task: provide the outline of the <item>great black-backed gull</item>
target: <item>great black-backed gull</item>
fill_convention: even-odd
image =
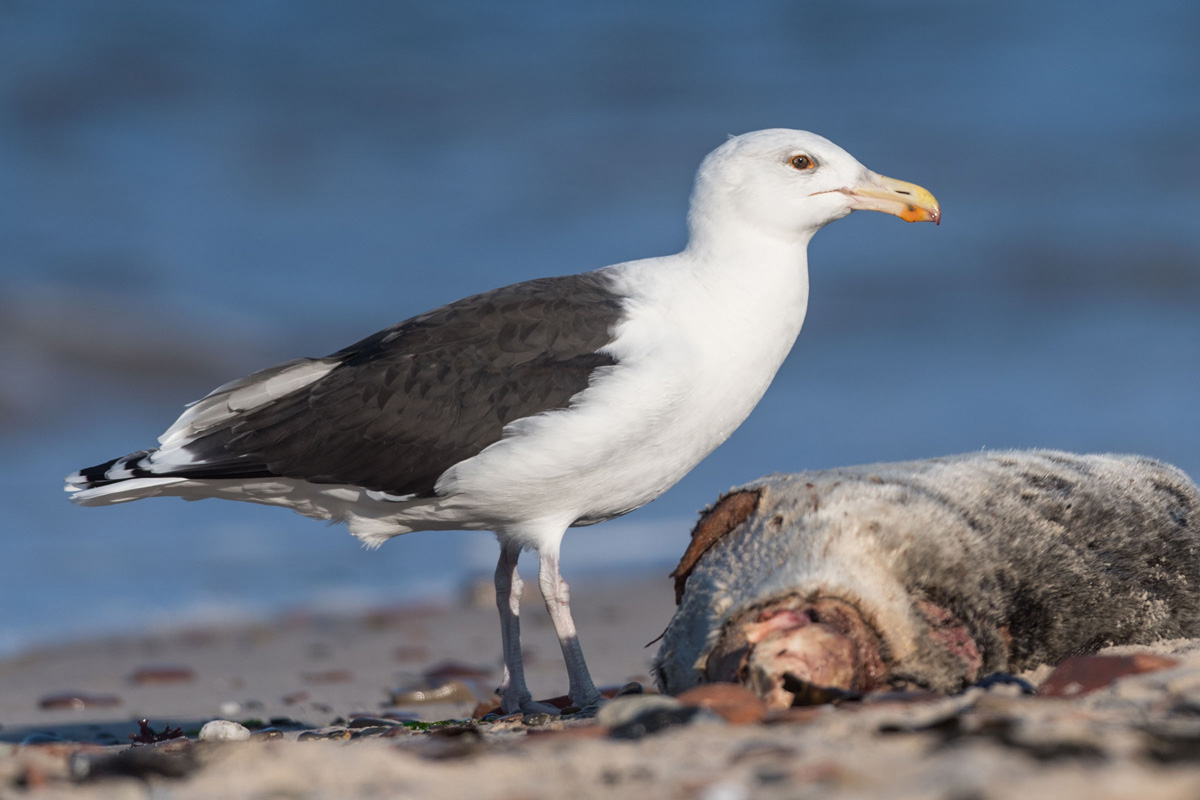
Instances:
[[[505,712],[543,710],[526,689],[520,650],[518,555],[525,549],[537,551],[541,591],[562,647],[573,703],[588,708],[601,699],[586,666],[569,608],[568,586],[559,573],[560,544],[567,528],[610,520],[650,502],[671,487],[732,433],[760,400],[801,330],[808,298],[807,243],[819,228],[858,209],[880,210],[909,221],[939,221],[940,208],[928,190],[873,173],[835,144],[813,133],[776,128],[732,137],[705,158],[697,174],[688,217],[689,241],[679,254],[617,264],[579,275],[532,280],[463,299],[400,323],[324,358],[302,358],[266,369],[220,387],[192,406],[159,438],[159,445],[72,474],[64,487],[79,505],[105,505],[155,496],[214,497],[283,506],[314,518],[348,523],[350,531],[369,546],[415,530],[476,529],[495,531],[501,546],[495,581],[506,667],[499,691]]]

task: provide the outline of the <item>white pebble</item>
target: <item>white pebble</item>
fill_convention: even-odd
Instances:
[[[233,716],[241,713],[242,707],[240,703],[235,701],[227,701],[222,703],[219,708],[221,714],[228,716]]]
[[[251,736],[250,730],[239,723],[227,720],[212,720],[204,725],[199,732],[199,740],[204,741],[241,741],[248,740]]]

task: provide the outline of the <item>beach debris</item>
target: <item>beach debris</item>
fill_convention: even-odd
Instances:
[[[68,768],[71,778],[78,782],[118,776],[145,778],[154,776],[170,778],[184,778],[199,767],[192,742],[184,738],[141,747],[131,747],[115,753],[107,752],[98,753],[83,751],[72,754],[68,759]]]
[[[596,715],[596,721],[599,726],[607,729],[610,737],[620,739],[637,739],[673,727],[689,724],[695,721],[706,720],[720,723],[724,721],[721,715],[700,704],[687,705],[676,698],[658,694],[624,695],[602,705]]]
[[[351,682],[355,679],[353,673],[347,669],[333,669],[317,672],[305,672],[301,674],[302,679],[305,683],[319,685]]]
[[[351,739],[352,735],[351,731],[345,728],[337,728],[314,731],[313,730],[301,732],[298,737],[298,741],[328,740],[335,741],[347,741]]]
[[[242,741],[249,740],[252,735],[250,729],[234,721],[219,719],[206,722],[200,730],[198,736],[199,740],[208,742],[227,741]]]
[[[469,680],[486,680],[491,678],[495,672],[493,668],[475,665],[459,661],[445,660],[425,670],[422,674],[423,678],[432,683],[439,683],[454,679]]]
[[[193,681],[195,677],[194,671],[190,667],[171,665],[156,665],[138,668],[130,676],[129,680],[136,685],[150,685],[184,683]]]
[[[121,705],[123,701],[119,696],[110,694],[93,694],[81,692],[63,692],[41,697],[38,702],[39,708],[46,710],[69,709],[81,710],[86,709],[108,708]]]
[[[378,727],[389,727],[400,726],[403,724],[398,720],[386,717],[364,716],[355,716],[347,723],[347,727],[354,729]]]
[[[927,460],[771,476],[730,492],[703,516],[675,573],[679,604],[654,662],[660,688],[673,695],[712,681],[746,685],[772,708],[842,699],[877,689],[959,691],[992,672],[1018,672],[1116,644],[1148,644],[1163,639],[1200,636],[1200,494],[1186,475],[1169,465],[1139,456],[1077,455],[1054,451],[994,451]]]
[[[678,710],[684,707],[682,702],[677,698],[656,694],[636,695],[613,700],[601,706],[596,716],[596,720],[599,725],[612,729],[625,724],[639,716],[650,711],[661,710]]]
[[[676,699],[685,706],[694,706],[710,709],[729,723],[737,725],[757,723],[763,721],[768,713],[766,703],[757,695],[745,687],[731,683],[712,683],[694,687],[679,694]]]
[[[475,689],[463,680],[454,679],[440,682],[420,682],[415,685],[398,688],[390,692],[388,705],[397,706],[420,705],[439,703],[477,703],[480,699]]]
[[[1038,690],[1039,695],[1045,697],[1073,697],[1091,693],[1108,686],[1121,677],[1168,669],[1176,666],[1180,663],[1178,659],[1151,653],[1137,653],[1129,655],[1094,655],[1072,656],[1061,662],[1046,679]]]
[[[155,733],[147,718],[138,719],[139,732],[128,736],[134,744],[155,744],[174,739],[186,737],[181,727],[172,728],[167,724],[161,733]]]

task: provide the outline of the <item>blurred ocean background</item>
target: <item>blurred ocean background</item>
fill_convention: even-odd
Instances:
[[[729,134],[776,126],[809,128],[838,142],[875,171],[929,187],[945,209],[941,228],[859,213],[819,233],[811,248],[811,305],[799,342],[761,406],[730,440],[662,499],[618,521],[569,533],[562,559],[568,580],[612,568],[667,572],[682,551],[696,512],[725,489],[767,473],[1020,446],[1149,453],[1200,475],[1200,9],[1195,0],[968,3],[940,0],[549,3],[536,1],[352,4],[252,1],[196,2],[0,2],[0,653],[58,639],[308,608],[346,609],[454,594],[463,583],[493,570],[496,546],[488,533],[417,533],[367,553],[347,533],[284,511],[233,503],[153,500],[99,510],[72,507],[60,489],[64,474],[151,444],[189,401],[248,371],[300,355],[319,356],[427,308],[497,285],[679,250],[691,178],[701,158]]]

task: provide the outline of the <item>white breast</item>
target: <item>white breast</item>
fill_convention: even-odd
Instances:
[[[509,425],[504,439],[450,470],[439,483],[439,513],[450,513],[541,546],[537,532],[602,521],[638,508],[665,492],[730,435],[759,401],[790,349],[804,320],[808,288],[806,264],[792,248],[780,263],[728,265],[707,275],[688,254],[609,267],[620,291],[629,296],[628,315],[609,350],[617,358],[617,366],[604,369],[568,410],[547,413]]]

